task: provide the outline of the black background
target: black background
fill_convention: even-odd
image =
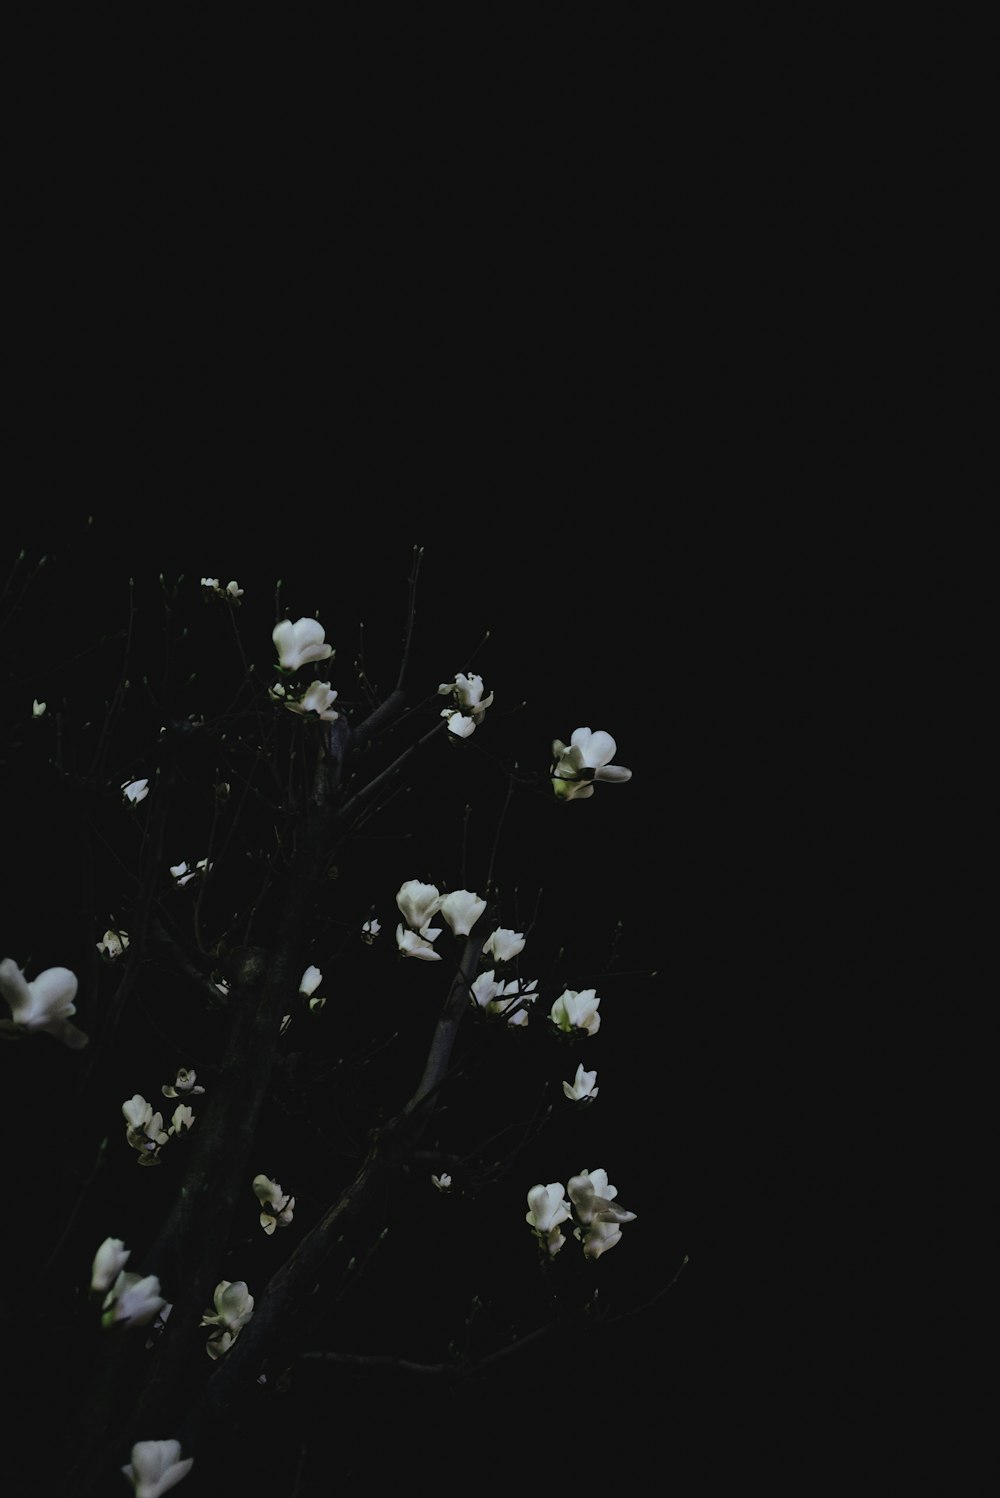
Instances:
[[[346,699],[358,621],[366,621],[366,664],[381,682],[394,676],[413,545],[424,545],[414,663],[428,690],[463,667],[481,671],[498,700],[472,744],[547,764],[550,740],[583,724],[612,731],[634,779],[571,806],[529,801],[510,821],[504,849],[523,898],[543,886],[542,923],[581,931],[586,971],[600,970],[619,919],[623,957],[592,1052],[603,1094],[585,1119],[586,1145],[544,1179],[603,1164],[639,1218],[597,1269],[616,1308],[639,1305],[691,1257],[675,1288],[601,1346],[545,1351],[486,1391],[390,1389],[380,1432],[334,1438],[333,1470],[357,1479],[372,1440],[399,1444],[399,1467],[465,1488],[468,1472],[523,1474],[532,1441],[547,1440],[547,1469],[631,1478],[647,1462],[697,1488],[736,1468],[794,1485],[878,1427],[886,1400],[879,1336],[855,1317],[872,1273],[857,1243],[877,1214],[888,1153],[876,1079],[892,1073],[892,977],[885,936],[906,923],[888,866],[916,844],[909,731],[922,723],[917,675],[934,654],[923,627],[936,591],[923,547],[932,519],[883,503],[908,433],[904,391],[869,347],[914,336],[905,314],[907,261],[893,252],[882,170],[857,146],[864,85],[846,103],[831,86],[800,151],[810,74],[717,108],[714,93],[679,102],[625,68],[614,91],[631,102],[614,132],[578,74],[563,129],[517,131],[481,150],[438,120],[432,162],[399,131],[385,151],[361,128],[326,164],[260,154],[232,120],[208,150],[163,126],[153,167],[116,129],[94,169],[64,129],[22,186],[16,387],[5,412],[11,475],[2,560],[50,558],[5,616],[4,787],[8,881],[2,949],[34,967],[87,961],[107,915],[88,908],[40,746],[58,703],[104,697],[117,678],[115,643],[134,587],[136,649],[157,650],[164,634],[157,579],[237,578],[265,662],[277,578],[290,616],[318,612],[338,653],[331,678]],[[37,1041],[15,1090],[19,1194],[34,1191],[59,1126],[58,1096],[75,1058]],[[294,1466],[306,1430],[371,1416],[366,1397],[332,1410],[326,1386],[304,1391],[274,1441]],[[450,823],[414,802],[426,865],[401,860],[385,885],[441,873],[460,845],[460,793]],[[141,731],[113,774],[143,774]],[[390,1297],[379,1335],[392,1346],[400,1304]],[[50,721],[27,722],[33,697],[50,700]]]

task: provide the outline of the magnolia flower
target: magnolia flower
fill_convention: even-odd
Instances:
[[[159,1163],[159,1148],[169,1140],[169,1134],[162,1128],[162,1113],[153,1111],[152,1105],[140,1094],[136,1094],[122,1105],[122,1112],[127,1124],[126,1138],[129,1146],[140,1152],[138,1165],[154,1165]]]
[[[231,580],[227,585],[225,592],[228,597],[237,601],[243,596],[244,590],[240,588],[235,580]]]
[[[175,1135],[190,1130],[193,1124],[195,1116],[189,1105],[179,1104],[174,1111],[171,1121],[170,1135]]]
[[[183,1480],[193,1466],[193,1458],[180,1459],[181,1446],[178,1440],[152,1440],[137,1442],[132,1446],[130,1463],[122,1466],[121,1470],[132,1486],[137,1498],[158,1498]]]
[[[381,924],[377,919],[373,918],[364,923],[361,930],[362,940],[370,946],[381,930]]]
[[[217,591],[219,588],[219,578],[213,578],[203,577],[201,580],[201,586],[212,591]]]
[[[452,1178],[450,1174],[443,1173],[439,1176],[433,1173],[431,1176],[432,1183],[440,1192],[446,1192],[450,1190],[452,1183]]]
[[[577,1068],[575,1079],[572,1084],[564,1081],[562,1085],[565,1096],[571,1100],[576,1101],[590,1100],[597,1097],[599,1088],[594,1085],[597,1074],[596,1070],[589,1072],[585,1071],[581,1062]]]
[[[94,1255],[92,1267],[91,1291],[105,1293],[115,1281],[129,1259],[131,1251],[126,1248],[122,1239],[107,1237]]]
[[[433,950],[431,944],[441,933],[441,928],[425,928],[422,934],[406,929],[401,923],[397,926],[396,935],[397,945],[400,953],[426,961],[441,960],[440,954]]]
[[[211,866],[206,858],[201,860],[191,869],[186,862],[182,862],[175,866],[169,866],[169,871],[178,887],[182,887],[195,878],[200,874],[207,874]]]
[[[635,1220],[636,1214],[628,1211],[614,1201],[618,1194],[617,1188],[609,1184],[607,1170],[599,1169],[592,1172],[585,1170],[578,1176],[571,1177],[567,1185],[567,1193],[573,1205],[574,1214],[579,1224],[588,1228],[596,1221],[626,1223]]]
[[[97,948],[107,960],[112,960],[121,955],[129,944],[128,934],[123,931],[117,931],[113,929],[107,929],[101,941],[96,944]]]
[[[502,984],[495,981],[495,970],[491,969],[480,974],[470,986],[471,997],[479,1007],[485,1009],[496,997],[502,990]]]
[[[148,779],[143,778],[134,781],[122,783],[121,787],[124,798],[136,805],[148,796]]]
[[[573,1030],[584,1030],[589,1035],[596,1034],[600,1026],[601,1018],[597,1011],[600,1001],[593,988],[578,992],[567,989],[554,1003],[550,1012],[550,1018],[561,1030],[568,1033]]]
[[[315,619],[301,618],[293,624],[287,619],[280,621],[272,630],[272,639],[277,649],[281,668],[294,672],[307,663],[329,659],[334,653],[333,648],[325,642],[325,630]]]
[[[160,1282],[156,1275],[144,1276],[122,1270],[103,1302],[102,1326],[108,1327],[114,1324],[145,1325],[156,1317],[166,1303],[165,1299],[160,1293]]]
[[[0,991],[10,1008],[14,1026],[25,1032],[46,1031],[71,1049],[80,1049],[87,1045],[89,1037],[67,1018],[76,1012],[74,1001],[78,986],[77,977],[67,968],[55,967],[44,970],[31,982],[27,981],[21,968],[9,957],[0,962]]]
[[[208,1338],[205,1350],[214,1361],[227,1351],[253,1314],[254,1297],[250,1295],[244,1281],[231,1282],[223,1280],[216,1287],[213,1298],[215,1311],[204,1313],[200,1325],[215,1328]]]
[[[506,928],[497,928],[488,939],[483,948],[484,954],[490,955],[499,963],[508,962],[523,951],[525,944],[525,935]]]
[[[616,1222],[597,1219],[584,1231],[577,1227],[574,1231],[574,1235],[582,1244],[585,1257],[595,1260],[599,1258],[603,1252],[614,1246],[621,1240],[622,1234],[620,1226]]]
[[[43,716],[47,709],[47,705],[44,701],[33,700],[32,709],[32,714],[33,718],[39,718]]]
[[[332,709],[332,703],[336,700],[338,693],[330,689],[330,682],[314,682],[299,700],[286,699],[284,705],[290,710],[303,715],[313,714],[320,720],[330,722],[337,720],[339,714]],[[281,696],[286,696],[282,691]]]
[[[486,908],[486,902],[474,893],[464,889],[451,892],[440,900],[439,912],[445,919],[455,936],[467,936]]]
[[[441,907],[441,897],[436,887],[416,880],[408,880],[402,885],[396,896],[396,904],[410,928],[423,934],[431,919]]]
[[[206,1090],[202,1085],[196,1085],[196,1071],[184,1068],[180,1068],[177,1073],[174,1085],[161,1085],[161,1092],[164,1097],[173,1098],[188,1094],[195,1095],[203,1094]]]
[[[279,1185],[265,1175],[259,1174],[253,1178],[253,1190],[263,1208],[273,1209],[260,1211],[260,1224],[268,1235],[273,1234],[276,1226],[286,1226],[291,1223],[296,1200],[294,1196],[287,1196]]]
[[[539,1240],[546,1248],[550,1256],[554,1256],[566,1241],[559,1226],[570,1218],[570,1207],[564,1198],[563,1187],[559,1182],[548,1185],[535,1185],[527,1194],[529,1209],[525,1219],[532,1228]]]
[[[309,999],[308,1005],[310,1012],[318,1012],[324,1008],[326,1004],[326,997],[322,995],[316,995]]]
[[[312,995],[322,981],[322,971],[317,967],[311,964],[305,971],[300,979],[299,992],[308,997]]]
[[[498,988],[498,992],[488,1005],[488,1012],[506,1018],[509,1026],[525,1026],[528,1022],[528,1008],[536,999],[537,978],[526,983],[516,979],[512,979]]]
[[[480,723],[493,700],[493,692],[483,698],[483,679],[477,675],[468,677],[463,673],[458,673],[453,681],[439,684],[438,695],[451,694],[456,705],[442,710],[440,715],[448,719],[448,731],[461,738],[468,738]]]
[[[573,731],[569,747],[556,738],[553,743],[552,783],[556,795],[562,799],[582,799],[592,797],[594,790],[593,781],[616,782],[620,783],[630,780],[632,772],[624,767],[613,766],[608,763],[615,756],[617,746],[611,735],[603,731],[592,732],[584,726]]]

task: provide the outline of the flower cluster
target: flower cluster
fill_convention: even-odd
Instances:
[[[442,709],[440,716],[448,718],[448,732],[460,738],[468,738],[482,721],[488,708],[493,702],[494,694],[483,697],[484,687],[482,677],[478,675],[467,676],[463,673],[457,673],[453,681],[441,683],[438,688],[438,695],[451,694],[453,705]]]
[[[623,783],[630,780],[632,772],[626,768],[609,764],[618,748],[611,735],[603,731],[592,732],[587,726],[575,729],[568,746],[556,738],[552,744],[553,762],[551,772],[553,789],[558,798],[565,800],[590,798],[594,793],[594,782]]]
[[[621,1225],[635,1220],[636,1216],[616,1202],[617,1188],[610,1185],[606,1170],[599,1169],[592,1172],[586,1170],[570,1178],[565,1189],[559,1182],[533,1186],[527,1194],[528,1208],[525,1219],[538,1240],[541,1249],[551,1257],[560,1251],[566,1240],[561,1230],[563,1224],[572,1220],[574,1237],[581,1243],[586,1257],[595,1260],[621,1240]]]
[[[201,578],[201,586],[208,595],[216,596],[237,604],[245,591],[234,581],[230,581],[225,588],[221,587],[219,578]]]
[[[9,1025],[16,1034],[45,1031],[71,1049],[80,1049],[87,1045],[89,1037],[68,1018],[76,1012],[74,1000],[79,986],[76,976],[67,968],[55,967],[44,970],[31,983],[26,980],[22,969],[9,957],[0,961],[0,992],[10,1008],[12,1018]]]
[[[160,1164],[160,1150],[170,1139],[192,1127],[196,1117],[188,1104],[178,1104],[173,1113],[170,1129],[164,1130],[162,1112],[153,1110],[153,1105],[138,1093],[122,1105],[122,1112],[126,1122],[126,1139],[129,1145],[138,1152],[138,1165],[151,1166]],[[178,1093],[173,1089],[161,1088],[164,1096],[175,1097]],[[191,1091],[204,1092],[203,1088],[193,1088],[193,1073],[190,1073],[192,1084]]]
[[[213,1327],[207,1341],[206,1350],[212,1359],[216,1360],[228,1351],[253,1314],[254,1300],[244,1281],[231,1282],[223,1279],[216,1287],[213,1295],[214,1311],[205,1312],[199,1325]]]
[[[170,1305],[162,1295],[157,1275],[141,1276],[123,1268],[132,1254],[121,1239],[108,1237],[100,1246],[93,1258],[90,1289],[93,1293],[104,1294],[102,1305],[102,1324],[105,1328],[115,1325],[146,1325],[157,1317],[169,1314]]]
[[[433,945],[443,928],[429,925],[434,916],[440,914],[456,936],[467,936],[486,909],[486,901],[473,892],[464,889],[454,891],[442,896],[436,886],[409,879],[402,885],[396,896],[396,903],[407,924],[398,923],[396,935],[398,950],[405,955],[432,961],[441,960]]]

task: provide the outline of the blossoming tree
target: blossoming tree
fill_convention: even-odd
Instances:
[[[346,1380],[358,1409],[378,1378],[461,1384],[532,1356],[539,1340],[598,1325],[604,1256],[642,1233],[649,1179],[592,1121],[614,1106],[628,1128],[629,1092],[615,1077],[613,1033],[622,1019],[621,996],[653,975],[623,970],[613,920],[602,950],[552,921],[541,891],[518,865],[533,818],[558,846],[562,819],[602,815],[601,802],[633,794],[610,731],[555,721],[546,740],[519,742],[517,712],[473,665],[420,680],[414,649],[421,554],[415,550],[393,676],[378,688],[361,651],[346,665],[326,620],[277,604],[269,629],[248,637],[252,590],[238,581],[161,579],[166,641],[155,661],[137,662],[128,639],[117,679],[102,687],[105,708],[82,723],[50,679],[28,685],[23,747],[61,795],[83,807],[96,842],[88,963],[39,965],[11,928],[0,969],[5,1057],[30,1056],[32,1079],[49,1070],[74,1110],[58,1236],[48,1269],[66,1359],[86,1379],[66,1439],[67,1493],[97,1493],[117,1468],[137,1493],[159,1494],[183,1482],[192,1491],[227,1454],[247,1419],[269,1419],[289,1387],[323,1374]],[[490,1298],[504,1270],[486,1251],[491,1235],[538,1287],[517,1306]],[[676,1256],[624,1304],[630,1313],[657,1298],[683,1265]],[[565,871],[569,901],[587,896],[587,870]],[[131,678],[145,668],[138,712],[127,714]]]

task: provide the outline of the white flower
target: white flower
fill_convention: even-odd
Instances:
[[[439,912],[444,918],[456,936],[467,936],[486,908],[486,901],[474,893],[464,889],[453,891],[440,900]]]
[[[467,677],[464,673],[458,673],[453,681],[439,684],[438,695],[451,694],[456,705],[442,709],[441,716],[447,718],[449,732],[461,738],[468,738],[484,718],[486,710],[493,701],[493,692],[483,698],[483,679],[477,675]]]
[[[231,599],[238,600],[243,596],[244,590],[238,586],[237,582],[235,580],[228,582],[225,592]]]
[[[195,878],[200,874],[207,874],[211,866],[207,859],[201,859],[193,868],[189,868],[186,862],[182,862],[175,866],[169,866],[169,871],[175,880],[178,887],[182,887]]]
[[[434,951],[431,944],[440,934],[442,928],[426,928],[422,934],[406,929],[401,923],[397,926],[396,937],[398,949],[403,954],[427,961],[441,960],[440,954]]]
[[[547,1185],[535,1185],[527,1194],[529,1209],[525,1220],[532,1228],[541,1243],[545,1245],[550,1256],[554,1256],[566,1241],[559,1226],[570,1218],[570,1207],[564,1198],[563,1186],[559,1183],[551,1183]]]
[[[325,630],[315,619],[301,618],[293,624],[287,619],[280,621],[272,630],[272,638],[278,652],[280,666],[286,670],[295,671],[305,664],[330,658],[333,654],[333,648],[325,642]]]
[[[622,1234],[620,1226],[614,1221],[596,1220],[584,1231],[579,1228],[574,1229],[574,1235],[582,1244],[584,1253],[587,1258],[596,1260],[608,1249],[614,1246],[621,1240]]]
[[[151,1440],[134,1443],[131,1453],[131,1462],[123,1466],[121,1470],[132,1486],[137,1498],[158,1498],[183,1480],[193,1466],[193,1458],[180,1459],[181,1446],[178,1440]]]
[[[121,955],[129,944],[128,933],[108,928],[100,942],[96,944],[97,948],[108,960],[112,960]]]
[[[94,1257],[92,1267],[91,1291],[107,1292],[128,1261],[131,1251],[126,1248],[122,1239],[108,1237],[102,1243]]]
[[[327,1001],[325,996],[321,995],[316,995],[309,999],[308,1007],[311,1012],[320,1012],[325,1006]]]
[[[311,964],[305,971],[300,979],[299,992],[307,997],[312,995],[322,981],[322,971],[317,967]]]
[[[525,1026],[528,1022],[528,1007],[536,1000],[537,979],[525,982],[516,979],[512,979],[505,984],[498,987],[498,991],[487,1007],[489,1012],[506,1018],[509,1026]]]
[[[148,794],[148,779],[143,778],[123,783],[121,787],[124,798],[133,804],[137,804],[146,798]]]
[[[373,918],[364,922],[361,933],[363,941],[370,945],[381,930],[381,924],[377,919]]]
[[[615,756],[617,746],[611,735],[603,731],[592,732],[588,727],[582,727],[574,731],[568,746],[558,739],[553,742],[552,784],[556,795],[562,799],[584,799],[593,795],[595,781],[623,783],[629,780],[632,772],[624,767],[610,765],[609,761]]]
[[[525,946],[525,935],[506,928],[496,928],[484,945],[484,954],[490,955],[499,963],[506,963],[522,952]]]
[[[32,714],[33,718],[39,718],[43,716],[47,708],[47,704],[43,701],[33,700],[32,709]]]
[[[452,1183],[452,1178],[450,1174],[443,1173],[439,1176],[433,1173],[431,1176],[432,1183],[439,1191],[446,1192],[450,1190]]]
[[[257,1174],[253,1181],[253,1190],[263,1208],[271,1208],[260,1212],[260,1224],[268,1235],[273,1234],[276,1226],[286,1226],[291,1223],[296,1200],[294,1196],[287,1196],[279,1184],[262,1174]]]
[[[589,1228],[594,1222],[626,1223],[635,1220],[636,1214],[628,1211],[614,1201],[618,1193],[617,1188],[609,1184],[606,1170],[600,1169],[591,1172],[585,1170],[578,1176],[571,1177],[567,1185],[567,1193],[573,1205],[574,1215],[581,1226]]]
[[[43,970],[32,982],[28,982],[19,966],[9,957],[0,962],[0,991],[10,1008],[14,1025],[26,1032],[45,1031],[70,1048],[79,1049],[87,1045],[89,1037],[68,1020],[76,1011],[74,1001],[78,986],[77,977],[68,968],[56,967]]]
[[[208,1354],[214,1361],[227,1351],[253,1314],[254,1297],[250,1295],[244,1281],[231,1282],[223,1279],[216,1287],[213,1298],[215,1311],[204,1313],[200,1325],[214,1327],[206,1345]]]
[[[596,1034],[600,1026],[601,1018],[597,1011],[600,1001],[593,988],[578,992],[567,989],[554,1003],[550,1012],[550,1018],[562,1030],[567,1033],[573,1030],[584,1030],[589,1035]]]
[[[219,588],[219,578],[213,578],[203,577],[201,580],[201,586],[212,591],[217,591]]]
[[[502,984],[495,981],[495,970],[491,969],[480,974],[471,985],[470,990],[472,998],[480,1008],[486,1009],[502,990]]]
[[[330,722],[336,721],[339,715],[331,706],[339,694],[330,689],[330,682],[314,682],[299,700],[286,699],[284,704],[288,709],[302,715],[313,714],[320,720]]]
[[[144,1325],[153,1320],[167,1302],[161,1294],[159,1278],[154,1275],[143,1277],[137,1274],[121,1271],[103,1303],[102,1326],[108,1327],[114,1324]]]
[[[571,1100],[576,1101],[589,1100],[597,1097],[600,1089],[594,1085],[597,1075],[596,1070],[589,1072],[585,1071],[581,1062],[577,1068],[575,1079],[572,1084],[564,1081],[562,1085],[565,1096]]]
[[[170,1136],[163,1128],[162,1113],[154,1112],[151,1104],[141,1094],[136,1094],[122,1105],[122,1112],[127,1124],[126,1136],[128,1145],[139,1152],[138,1165],[159,1165],[159,1148],[168,1141]]]
[[[196,1071],[184,1068],[180,1068],[177,1073],[174,1085],[161,1085],[161,1094],[169,1099],[188,1094],[195,1095],[202,1094],[206,1091],[202,1085],[196,1085]]]
[[[422,933],[441,906],[441,897],[436,887],[416,880],[408,880],[402,885],[396,896],[397,906],[411,929]]]
[[[192,1127],[195,1117],[189,1105],[179,1103],[172,1116],[170,1134],[175,1135],[188,1130]]]

